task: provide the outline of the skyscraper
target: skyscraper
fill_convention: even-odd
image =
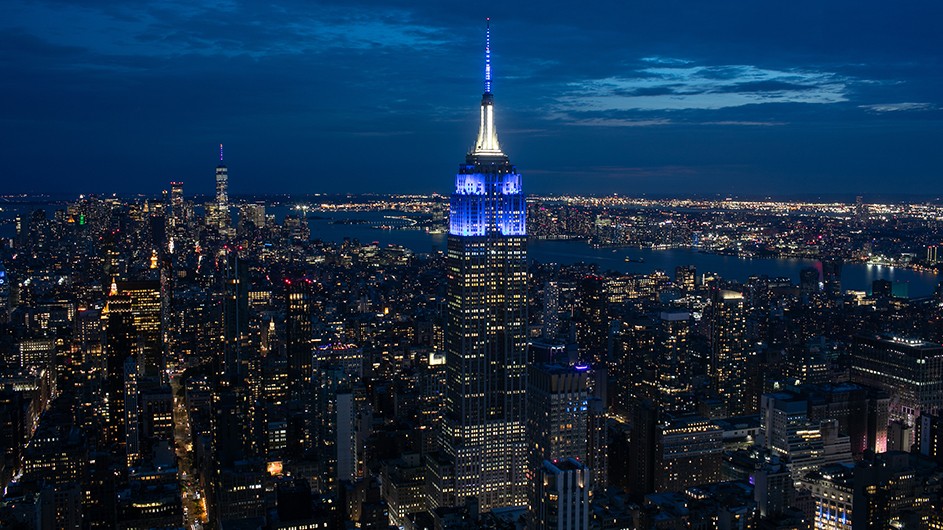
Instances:
[[[709,370],[713,389],[719,397],[725,401],[729,415],[752,414],[757,408],[748,395],[744,369],[748,361],[748,342],[746,338],[746,313],[743,296],[740,292],[716,289],[712,293],[710,320],[710,336],[711,354]]]
[[[141,356],[136,360],[143,374],[149,376],[162,376],[164,365],[161,315],[162,309],[161,284],[155,280],[135,281],[117,282],[116,286],[120,295],[126,295],[131,299],[132,320],[134,331],[136,335],[135,352]]]
[[[448,298],[446,343],[447,387],[440,456],[454,472],[441,475],[449,484],[436,484],[436,491],[454,491],[454,502],[462,504],[471,497],[476,497],[482,510],[509,505],[523,506],[526,502],[525,386],[526,382],[526,209],[520,174],[499,147],[494,120],[494,97],[491,90],[490,26],[486,34],[484,91],[480,107],[480,126],[476,144],[460,166],[450,204],[450,225],[448,241]],[[432,496],[432,505],[443,503]]]
[[[174,181],[170,183],[171,188],[170,193],[170,202],[171,214],[170,219],[173,227],[175,228],[183,224],[184,192],[184,183],[179,181]]]
[[[852,361],[850,373],[852,382],[882,389],[890,395],[890,419],[902,420],[909,425],[913,425],[916,418],[923,414],[940,414],[943,408],[943,345],[916,339],[888,336],[860,334],[852,338],[851,357]]]
[[[228,193],[228,169],[223,160],[223,145],[220,143],[220,162],[216,169],[216,218],[218,226],[221,231],[228,230],[230,223]]]

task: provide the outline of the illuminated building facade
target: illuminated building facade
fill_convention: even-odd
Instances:
[[[891,420],[902,420],[908,425],[913,425],[916,418],[922,414],[937,414],[943,411],[943,346],[918,340],[893,337],[860,335],[853,338],[852,347],[851,381],[857,383],[882,389],[891,396],[889,416]]]
[[[535,486],[537,493],[530,528],[534,530],[580,530],[589,529],[590,496],[591,476],[585,465],[572,458],[557,461],[544,461],[538,472]]]
[[[170,208],[171,206],[170,223],[172,228],[176,229],[180,227],[184,224],[184,183],[179,181],[174,181],[170,183]]]
[[[668,416],[658,427],[655,449],[654,481],[655,491],[680,491],[692,486],[720,481],[723,450],[723,430],[705,418],[696,416],[672,417]]]
[[[802,488],[810,492],[813,503],[811,521],[815,529],[842,530],[851,530],[853,517],[854,483],[854,468],[846,464],[834,464],[819,468],[801,478]]]
[[[728,290],[715,289],[712,293],[710,331],[711,356],[709,366],[709,373],[713,389],[719,397],[726,401],[729,415],[748,414],[755,412],[756,404],[751,402],[748,394],[745,370],[748,360],[748,342],[746,336],[746,310],[742,293]]]
[[[163,348],[161,314],[162,308],[161,286],[159,281],[129,281],[117,283],[118,294],[129,296],[131,302],[132,320],[134,331],[136,335],[136,347],[137,361],[144,374],[148,376],[163,375]]]
[[[284,305],[286,317],[286,346],[288,362],[288,391],[291,399],[300,399],[306,395],[305,388],[310,378],[312,366],[312,355],[311,336],[312,330],[311,317],[313,309],[311,299],[311,283],[306,278],[296,279],[285,279]]]
[[[499,146],[494,123],[494,98],[491,90],[490,29],[486,48],[485,85],[480,108],[480,128],[476,144],[459,168],[454,192],[451,197],[447,263],[448,295],[446,347],[447,387],[441,446],[443,455],[454,467],[453,485],[436,485],[436,491],[454,491],[454,500],[461,505],[468,497],[476,497],[483,512],[501,506],[526,504],[526,468],[525,419],[527,278],[525,204],[520,175]]]
[[[696,267],[693,265],[688,265],[686,266],[678,266],[675,270],[675,282],[684,292],[692,292],[696,287]]]
[[[223,162],[223,145],[220,143],[220,162],[216,169],[216,174],[215,178],[216,184],[216,200],[215,204],[216,224],[221,231],[227,231],[230,224],[228,194],[228,168]]]
[[[124,369],[126,360],[133,355],[136,341],[136,335],[133,321],[132,298],[127,295],[118,295],[115,287],[115,292],[110,296],[102,315],[105,325],[106,344],[105,349],[106,354],[105,371],[102,383],[102,405],[101,416],[104,421],[104,441],[111,443],[121,443],[125,442]]]
[[[528,395],[528,444],[534,452],[531,470],[536,470],[544,460],[572,458],[582,461],[587,459],[587,429],[589,386],[590,382],[588,368],[584,366],[573,367],[556,365],[535,365],[529,370]]]

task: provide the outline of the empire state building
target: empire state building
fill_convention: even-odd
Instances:
[[[519,173],[500,148],[495,127],[490,54],[490,23],[486,34],[484,90],[481,101],[478,139],[459,168],[451,198],[447,261],[448,288],[446,334],[446,400],[438,466],[432,465],[434,489],[431,493],[432,505],[462,505],[474,497],[483,512],[499,506],[524,506],[527,500],[525,418],[527,293],[526,238],[526,204]]]

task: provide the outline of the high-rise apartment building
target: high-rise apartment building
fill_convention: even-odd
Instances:
[[[751,402],[747,387],[746,367],[748,360],[748,343],[746,335],[746,310],[742,293],[728,290],[715,289],[712,293],[710,316],[710,334],[711,356],[709,366],[709,373],[713,389],[719,397],[726,402],[729,414],[733,415],[754,413],[757,404]]]
[[[446,346],[447,387],[439,462],[446,461],[454,473],[439,473],[440,479],[453,484],[435,484],[433,491],[454,492],[453,501],[461,505],[469,498],[476,497],[482,512],[501,506],[523,506],[526,502],[527,483],[525,473],[527,458],[525,427],[526,342],[527,309],[526,207],[519,174],[499,145],[495,127],[490,54],[490,28],[486,36],[484,92],[481,99],[479,134],[474,147],[460,166],[450,204],[450,222],[447,259],[448,275]],[[444,496],[432,494],[430,500],[432,508],[447,502]]]

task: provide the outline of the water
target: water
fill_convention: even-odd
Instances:
[[[689,249],[674,249],[660,250],[629,248],[595,248],[583,241],[537,240],[531,239],[528,248],[529,257],[537,262],[571,264],[579,262],[596,263],[601,269],[632,273],[650,273],[659,268],[672,276],[676,266],[694,265],[699,273],[714,272],[725,278],[743,281],[753,275],[765,275],[771,277],[786,277],[797,283],[801,269],[818,265],[817,260],[799,259],[752,259],[703,253]],[[368,224],[330,224],[332,219],[359,219],[374,223],[393,224],[385,215],[404,215],[400,212],[343,212],[317,215],[330,219],[310,219],[312,238],[335,242],[350,238],[366,243],[375,241],[382,245],[392,244],[400,245],[421,253],[442,251],[446,249],[447,234],[431,234],[421,230],[379,230]],[[906,285],[907,294],[911,297],[923,297],[931,295],[943,276],[902,268],[875,266],[858,263],[846,263],[842,269],[842,288],[870,292],[872,282],[880,278]],[[625,262],[626,257],[632,258],[633,262]]]
[[[771,277],[786,277],[797,283],[800,269],[817,265],[815,260],[789,259],[750,259],[701,253],[688,249],[655,250],[630,248],[608,249],[594,248],[582,241],[530,240],[528,252],[531,259],[544,263],[552,262],[567,264],[580,262],[597,263],[601,269],[632,273],[650,273],[658,268],[672,275],[676,266],[694,265],[699,273],[715,272],[726,278],[743,281],[752,275],[765,275]],[[384,211],[380,212],[357,212],[317,213],[318,218],[309,219],[312,238],[332,242],[340,242],[347,238],[356,239],[364,243],[377,242],[382,245],[393,244],[400,245],[420,253],[431,253],[446,250],[447,234],[432,234],[422,230],[383,230],[373,227],[378,224],[405,226],[408,222],[387,218],[387,216],[404,216],[402,212]],[[844,265],[842,272],[842,288],[869,292],[873,280],[884,279],[905,284],[909,297],[922,297],[931,295],[943,276],[908,269],[873,266],[857,263]],[[0,237],[11,237],[15,234],[12,219],[16,214],[27,215],[39,205],[4,205],[0,218]],[[266,208],[280,223],[289,209],[284,206]],[[331,220],[364,220],[368,224],[332,224]],[[51,215],[57,206],[46,206],[47,215]],[[626,262],[625,257],[630,257],[634,262]]]

